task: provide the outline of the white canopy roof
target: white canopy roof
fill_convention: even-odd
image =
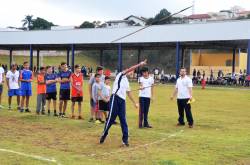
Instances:
[[[246,40],[250,39],[250,20],[244,20],[240,21],[214,22],[195,24],[185,24],[159,25],[151,26],[139,32],[121,40],[117,41],[117,43],[160,43],[164,42],[166,43],[171,42],[206,41],[221,41],[242,40]],[[62,30],[21,31],[0,31],[0,45],[15,45],[38,44],[104,44],[108,44],[115,40],[128,34],[138,30],[143,27],[130,27],[126,28],[106,28],[84,29]]]

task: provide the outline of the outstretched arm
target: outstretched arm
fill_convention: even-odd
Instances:
[[[145,59],[144,61],[140,62],[140,63],[130,67],[130,68],[123,70],[122,72],[124,75],[130,72],[135,70],[135,69],[139,67],[147,64],[147,60]]]

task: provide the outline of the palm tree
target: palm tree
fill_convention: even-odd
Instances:
[[[33,19],[33,15],[27,15],[26,14],[25,19],[22,20],[23,24],[23,27],[27,26],[27,29],[30,30],[32,26],[33,21],[32,17]]]

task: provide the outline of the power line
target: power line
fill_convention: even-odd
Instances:
[[[111,43],[114,43],[118,41],[128,37],[145,29],[146,29],[151,26],[157,23],[168,19],[174,16],[175,15],[176,15],[185,11],[193,7],[193,6],[194,5],[190,6],[179,11],[175,13],[165,17],[157,21],[152,22],[150,25],[147,25],[142,28],[139,29],[135,31],[124,36],[119,38],[112,41]]]

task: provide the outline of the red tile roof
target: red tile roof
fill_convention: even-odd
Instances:
[[[207,14],[195,14],[191,15],[185,18],[190,19],[207,19],[211,18],[211,16]]]

